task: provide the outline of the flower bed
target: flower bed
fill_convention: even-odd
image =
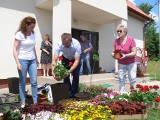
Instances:
[[[118,92],[109,90],[100,86],[92,85],[88,87],[84,87],[83,93],[85,91],[90,93],[91,96],[92,94],[92,99],[87,101],[78,101],[75,99],[68,99],[60,101],[59,104],[55,105],[45,104],[40,104],[30,105],[24,109],[23,110],[22,112],[30,118],[33,117],[33,120],[39,117],[43,118],[43,120],[50,118],[50,120],[77,120],[78,118],[87,119],[101,119],[99,120],[114,119],[143,119],[147,118],[146,109],[147,108],[146,103],[152,103],[154,108],[159,108],[160,106],[159,104],[160,100],[159,94],[157,92],[158,87],[156,86],[141,86],[137,85],[137,90],[134,90],[131,86],[131,93],[125,93],[121,94]],[[17,115],[21,115],[21,111],[16,114]],[[15,113],[13,109],[11,113],[15,114]],[[46,96],[42,96],[42,98],[44,97]]]

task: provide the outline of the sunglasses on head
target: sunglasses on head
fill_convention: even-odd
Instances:
[[[118,32],[122,33],[122,30],[117,30],[117,34]]]

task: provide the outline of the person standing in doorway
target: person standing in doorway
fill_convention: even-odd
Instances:
[[[80,44],[77,39],[72,38],[71,34],[69,33],[63,33],[61,37],[61,41],[55,46],[54,57],[53,55],[52,65],[53,63],[52,70],[52,74],[55,79],[57,79],[54,72],[54,69],[57,64],[57,61],[59,57],[60,52],[62,52],[62,63],[64,66],[65,67],[69,70],[69,74],[64,79],[64,83],[69,84],[69,91],[70,89],[69,96],[72,98],[74,98],[75,93],[77,93],[78,92],[79,80],[80,61],[81,48]],[[72,80],[72,84],[71,85],[70,78],[70,74],[72,74],[73,78]],[[72,66],[68,66],[70,63],[71,61],[73,64]]]
[[[17,32],[16,32],[13,49],[13,53],[15,61],[16,62],[19,75],[19,90],[21,102],[21,107],[24,108],[25,106],[25,101],[26,95],[25,93],[27,72],[28,72],[30,79],[31,86],[32,90],[32,96],[34,105],[36,102],[37,104],[37,67],[39,63],[37,58],[35,46],[36,43],[35,38],[34,30],[36,23],[36,22],[35,18],[28,16],[30,17],[25,17],[21,22],[19,26],[19,28]]]
[[[90,52],[92,49],[93,48],[91,42],[88,40],[86,35],[80,35],[80,37],[81,51],[82,51],[80,59],[81,65],[80,71],[80,75],[83,75],[83,63],[85,62],[86,63],[87,71],[88,74],[91,74],[90,59]]]
[[[44,39],[41,43],[41,48],[40,49],[42,50],[41,54],[41,58],[40,62],[42,66],[43,72],[43,76],[47,76],[45,75],[49,76],[49,71],[51,67],[52,59],[52,43],[49,38],[49,36],[47,33],[44,37]]]
[[[115,57],[115,55],[118,50],[121,55],[119,59],[118,57],[118,66],[119,82],[119,88],[120,92],[124,92],[125,90],[125,89],[126,74],[128,74],[129,81],[131,86],[135,89],[136,87],[136,74],[137,70],[136,57],[136,44],[134,38],[127,35],[127,27],[124,25],[121,24],[117,26],[117,31],[118,37],[114,42],[113,49],[111,54],[114,59]]]

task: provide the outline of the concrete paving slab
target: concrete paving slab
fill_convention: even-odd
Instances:
[[[103,74],[93,74],[92,76],[90,75],[84,75],[80,76],[80,83],[84,83],[88,85],[90,85],[90,83],[93,84],[97,85],[104,84],[109,84],[114,85],[107,88],[117,91],[119,90],[119,84],[115,77],[116,76],[112,73],[105,73]],[[39,87],[47,83],[52,84],[58,83],[62,83],[64,81],[58,81],[54,80],[52,76],[46,77],[41,77],[43,76],[39,77],[38,78],[38,87]],[[145,84],[145,83],[149,85],[150,79],[149,77],[143,77],[141,78],[137,78],[137,83]],[[8,93],[9,91],[9,89],[7,88],[2,88],[4,89],[0,89],[0,93]],[[125,87],[126,87],[126,91],[129,92],[130,90],[130,85],[127,83]],[[29,92],[30,94],[31,92],[31,87],[30,85],[26,85],[26,91],[28,88]],[[158,84],[160,87],[160,81],[156,81],[155,85],[156,84]],[[90,82],[90,81],[92,77],[92,82]],[[153,83],[154,82],[150,83],[151,84],[155,84]]]

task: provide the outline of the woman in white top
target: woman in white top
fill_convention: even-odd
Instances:
[[[30,17],[25,17],[21,22],[18,31],[16,32],[14,44],[13,51],[14,58],[17,65],[18,72],[19,76],[19,90],[21,101],[21,106],[22,108],[25,107],[25,99],[26,97],[25,90],[26,83],[27,71],[30,77],[31,86],[32,90],[32,94],[33,102],[36,103],[37,103],[37,66],[39,63],[37,57],[35,48],[35,44],[36,44],[34,31],[33,31],[35,27],[36,22],[35,18],[28,16]]]

